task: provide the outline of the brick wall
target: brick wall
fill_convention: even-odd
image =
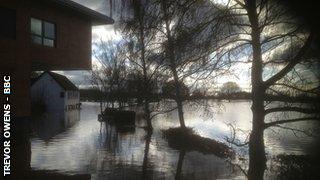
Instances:
[[[63,8],[44,1],[34,0],[1,0],[0,7],[11,9],[16,11],[16,39],[0,37],[0,63],[1,79],[3,75],[12,75],[13,95],[11,101],[14,109],[14,113],[17,117],[30,115],[30,74],[32,70],[82,70],[91,69],[91,21],[80,15]],[[47,47],[31,43],[30,32],[30,18],[32,17],[56,23],[56,47]]]

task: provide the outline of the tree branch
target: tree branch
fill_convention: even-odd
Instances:
[[[290,123],[296,122],[307,121],[319,121],[320,119],[319,117],[315,116],[313,117],[298,118],[292,119],[288,119],[275,121],[267,123],[266,122],[264,126],[265,128],[265,129],[270,127],[272,126],[276,126],[281,124]]]
[[[281,128],[287,130],[291,130],[293,134],[297,137],[298,137],[297,134],[297,133],[301,133],[307,136],[311,137],[315,137],[317,136],[312,133],[308,132],[308,131],[295,128],[283,126],[277,125],[273,126],[279,128]]]
[[[267,109],[265,110],[265,114],[267,114],[277,112],[291,111],[298,112],[306,114],[311,114],[319,112],[317,110],[317,109],[306,108],[296,107],[276,107],[278,108],[273,108]]]
[[[236,0],[234,1],[242,7],[242,8],[246,8],[246,5],[238,0]]]
[[[311,33],[308,38],[304,45],[293,59],[288,63],[286,67],[285,67],[276,74],[270,78],[266,81],[265,80],[264,85],[266,88],[269,87],[276,82],[282,78],[289,72],[293,69],[295,65],[296,65],[300,62],[302,57],[303,57],[310,46],[313,39],[313,37],[312,33]]]
[[[316,92],[311,92],[313,91],[318,88],[319,88],[319,86],[309,89],[301,89],[298,87],[291,85],[283,83],[276,83],[273,85],[280,86],[284,86],[288,88],[290,88],[294,90],[306,93],[317,94]]]

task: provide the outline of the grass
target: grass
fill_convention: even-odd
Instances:
[[[167,130],[163,130],[163,134],[165,139],[167,140],[170,147],[178,150],[195,151],[202,152],[200,153],[207,154],[213,154],[219,157],[225,158],[230,157],[234,157],[234,151],[229,147],[223,143],[215,140],[213,139],[202,137],[197,134],[190,128],[182,128],[178,127],[180,128],[170,128]]]

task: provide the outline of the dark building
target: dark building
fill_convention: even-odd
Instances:
[[[30,77],[31,71],[60,70],[86,70],[91,69],[91,35],[92,26],[108,24],[114,23],[112,19],[104,15],[76,3],[69,0],[0,0],[0,44],[1,76],[7,75],[11,75],[11,82],[12,94],[9,99],[12,105],[12,114],[17,117],[30,116]]]

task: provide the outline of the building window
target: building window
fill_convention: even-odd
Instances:
[[[16,37],[16,14],[15,10],[11,10],[6,8],[0,7],[0,20],[1,24],[0,29],[0,36],[3,37],[15,39]]]
[[[56,34],[56,29],[55,24],[49,22],[34,18],[31,18],[31,39],[33,43],[51,47],[53,47],[55,46]]]
[[[65,93],[64,92],[60,92],[60,97],[63,98],[65,97]]]

